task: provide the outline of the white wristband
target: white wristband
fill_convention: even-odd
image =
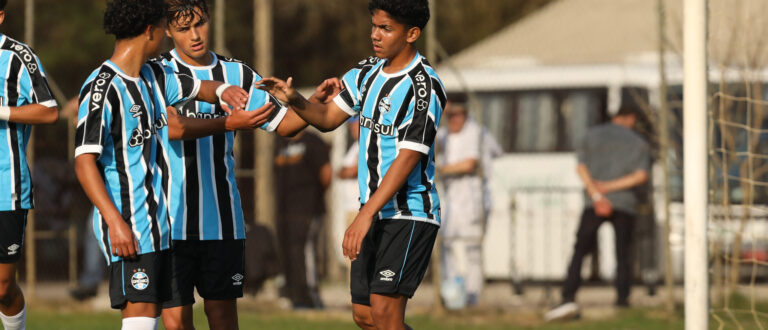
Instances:
[[[0,106],[0,120],[8,121],[10,118],[10,107],[6,106]]]
[[[221,99],[223,92],[228,88],[232,86],[232,85],[226,83],[222,83],[216,90],[215,93],[218,98]]]

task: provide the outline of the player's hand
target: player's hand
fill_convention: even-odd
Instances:
[[[342,243],[343,254],[352,261],[356,260],[361,250],[363,240],[367,234],[372,224],[373,219],[358,213],[357,217],[348,228],[345,233],[344,239]]]
[[[248,93],[240,87],[236,86],[228,86],[222,93],[219,99],[220,104],[223,110],[229,113],[233,108],[234,110],[241,109],[245,109],[248,98]]]
[[[593,203],[594,210],[596,215],[600,217],[609,217],[612,215],[612,211],[613,211],[611,202],[606,198],[604,197],[594,202]]]
[[[127,259],[134,259],[139,251],[138,243],[134,236],[134,235],[127,223],[121,219],[115,219],[109,228],[109,237],[111,246],[110,246],[112,254]]]
[[[340,93],[343,88],[343,85],[339,79],[334,77],[327,79],[320,84],[316,89],[315,93],[310,97],[310,101],[324,104],[332,101],[334,97]]]
[[[253,111],[247,111],[240,109],[232,110],[225,120],[225,127],[227,131],[240,130],[250,130],[258,127],[264,124],[268,119],[275,108],[275,104],[269,103]]]
[[[272,95],[278,99],[282,102],[286,103],[290,103],[290,100],[295,97],[296,92],[292,85],[292,77],[290,77],[285,81],[275,77],[268,77],[256,82],[257,88],[263,90]]]

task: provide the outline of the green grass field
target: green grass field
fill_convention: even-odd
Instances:
[[[542,324],[538,321],[526,321],[515,317],[513,311],[490,317],[474,317],[450,316],[435,318],[425,315],[412,316],[406,320],[415,329],[455,330],[466,329],[601,329],[680,329],[684,326],[679,316],[667,317],[658,312],[651,310],[634,309],[622,311],[608,319],[597,321],[573,321],[565,323]],[[336,311],[333,315],[282,312],[276,313],[261,313],[241,313],[240,318],[241,329],[295,329],[299,330],[318,329],[357,329],[351,321],[346,319]],[[78,311],[31,310],[29,314],[27,330],[76,329],[80,330],[113,329],[119,328],[120,318],[118,313],[110,312],[91,313]],[[202,310],[197,310],[195,322],[197,329],[208,329]]]

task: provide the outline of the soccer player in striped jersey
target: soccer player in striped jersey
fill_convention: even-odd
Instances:
[[[298,114],[310,124],[324,130],[335,129],[351,116],[360,115],[358,178],[362,206],[357,216],[346,232],[343,244],[344,254],[352,259],[351,288],[354,318],[359,327],[366,329],[405,329],[404,312],[407,301],[414,293],[425,273],[440,223],[440,205],[434,182],[434,140],[446,98],[442,83],[426,59],[419,54],[414,46],[429,18],[428,0],[372,0],[369,4],[372,20],[371,36],[375,57],[364,60],[342,77],[343,89],[328,106],[307,101],[291,87],[291,78],[286,82],[276,78],[268,78],[261,81],[262,87],[297,110]]]
[[[193,329],[192,308],[195,288],[203,300],[210,329],[238,329],[236,299],[243,296],[245,237],[245,227],[239,192],[236,183],[233,147],[236,138],[232,131],[194,140],[172,141],[168,147],[171,171],[166,190],[171,221],[172,251],[172,299],[163,305],[163,322],[166,329]],[[247,109],[252,109],[267,103],[273,103],[281,107],[261,129],[284,136],[293,135],[308,125],[291,110],[283,108],[277,100],[253,85],[262,77],[242,61],[215,54],[209,50],[209,16],[206,0],[169,0],[167,35],[174,41],[174,49],[161,55],[157,61],[177,72],[201,79],[211,79],[242,87],[250,92]],[[203,102],[190,102],[178,108],[184,117],[217,117],[222,113],[218,106]]]
[[[49,88],[45,73],[39,59],[29,46],[0,33],[0,103],[0,188],[0,257],[0,320],[6,330],[24,329],[26,320],[25,311],[25,301],[21,290],[16,281],[16,265],[23,250],[27,211],[33,207],[32,184],[30,170],[27,163],[26,148],[31,132],[31,125],[54,123],[58,118],[57,104]],[[0,0],[0,25],[4,20],[7,0]]]
[[[168,171],[168,139],[195,138],[234,129],[251,129],[267,120],[275,108],[271,104],[251,112],[243,111],[247,93],[239,87],[227,86],[219,82],[203,81],[178,73],[157,63],[147,63],[148,57],[156,55],[165,35],[165,16],[167,7],[163,0],[116,0],[108,3],[104,18],[104,29],[117,38],[113,56],[90,74],[81,91],[76,146],[75,170],[82,186],[96,208],[94,215],[94,230],[110,267],[110,298],[112,307],[123,311],[122,329],[155,329],[161,303],[170,297],[170,273],[166,250],[170,248],[170,227],[163,189],[164,180]],[[175,115],[176,110],[168,105],[186,101],[194,98],[216,103],[226,103],[234,107],[229,116],[212,119],[187,118]]]

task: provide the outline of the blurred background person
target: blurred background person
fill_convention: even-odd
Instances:
[[[615,233],[617,271],[615,282],[617,293],[616,307],[628,307],[633,260],[631,250],[637,210],[638,194],[634,191],[648,180],[651,164],[650,147],[643,137],[633,130],[641,111],[633,106],[626,105],[621,107],[610,123],[603,124],[590,129],[577,149],[578,166],[577,172],[585,187],[585,209],[582,214],[577,234],[574,250],[562,291],[562,303],[547,313],[544,319],[553,320],[578,315],[579,309],[575,301],[575,295],[581,283],[582,260],[587,253],[594,248],[599,227],[607,221],[612,223]]]
[[[292,138],[278,138],[275,143],[275,160],[274,164],[277,220],[276,224],[278,253],[281,260],[286,281],[282,289],[284,296],[291,301],[293,308],[323,308],[318,289],[318,275],[316,245],[325,213],[325,202],[324,193],[330,183],[332,172],[329,161],[329,147],[315,134],[303,131]]]
[[[441,259],[442,281],[441,294],[448,308],[460,308],[477,304],[483,287],[482,256],[482,243],[487,215],[491,209],[489,191],[484,175],[490,173],[490,161],[502,153],[497,142],[476,122],[469,117],[465,100],[460,98],[453,98],[447,104],[445,112],[448,124],[439,128],[437,137],[438,151],[438,172],[443,183],[444,194],[443,217],[443,227],[441,231]]]

